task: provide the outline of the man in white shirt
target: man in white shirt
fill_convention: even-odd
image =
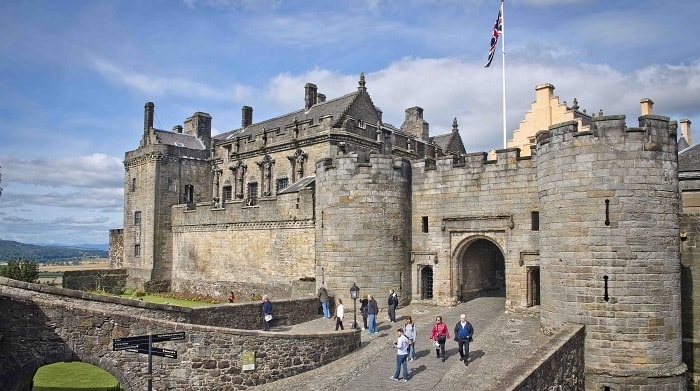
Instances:
[[[396,370],[394,376],[391,377],[392,380],[398,381],[401,369],[403,366],[403,378],[404,382],[408,381],[407,361],[408,353],[409,342],[401,328],[396,330],[398,336],[397,340],[394,344],[397,350]]]

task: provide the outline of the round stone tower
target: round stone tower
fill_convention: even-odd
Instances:
[[[642,115],[639,128],[626,128],[625,116],[602,116],[595,118],[589,132],[577,132],[577,123],[573,121],[551,126],[548,132],[538,132],[536,151],[537,177],[540,211],[541,321],[545,328],[557,328],[565,322],[585,325],[585,366],[586,390],[638,390],[643,389],[684,390],[686,385],[681,347],[679,216],[676,126],[666,116]]]
[[[406,160],[383,155],[371,154],[369,163],[358,162],[358,155],[352,154],[333,159],[324,159],[316,163],[316,273],[317,285],[325,284],[331,294],[343,298],[347,308],[350,298],[349,290],[354,282],[360,289],[360,294],[373,294],[381,307],[386,307],[386,298],[390,289],[394,289],[400,297],[401,306],[410,302],[410,282],[410,206],[410,163]]]

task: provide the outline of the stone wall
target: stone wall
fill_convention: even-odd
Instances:
[[[551,344],[542,347],[536,351],[532,352],[532,360],[526,360],[501,377],[502,381],[490,386],[489,391],[511,390],[516,391],[532,391],[559,390],[576,391],[584,389],[584,371],[585,367],[584,354],[584,346],[585,330],[583,326],[570,324],[561,329],[553,336]]]
[[[109,231],[109,246],[108,265],[110,269],[118,269],[124,267],[124,242],[123,229],[113,229]]]
[[[683,336],[683,360],[688,367],[689,389],[694,390],[700,389],[700,342],[700,312],[696,304],[700,302],[700,289],[695,289],[693,281],[700,281],[700,266],[698,262],[700,258],[700,214],[682,214],[680,218],[681,246],[681,266],[682,292],[681,297],[683,320],[682,326]]]
[[[127,272],[125,269],[103,269],[99,270],[91,270],[69,271],[64,272],[63,277],[63,288],[83,291],[98,290],[103,290],[107,292],[111,292],[116,288],[123,288],[126,286]]]
[[[116,377],[125,390],[146,390],[147,355],[112,350],[112,339],[170,332],[185,332],[186,340],[159,343],[156,347],[177,350],[177,359],[153,357],[153,389],[173,389],[182,390],[209,389],[213,383],[223,390],[242,390],[317,368],[360,348],[360,330],[312,334],[275,333],[187,323],[193,321],[224,323],[245,316],[239,323],[257,328],[254,318],[260,313],[257,303],[220,306],[224,315],[217,314],[216,308],[190,309],[139,302],[126,305],[119,299],[0,278],[0,323],[3,327],[0,339],[0,389],[14,391],[27,384],[40,366],[62,361],[83,361],[102,368]],[[301,299],[283,303],[273,302],[273,312],[279,321],[292,322],[305,320],[305,314],[316,307]],[[248,351],[255,354],[255,370],[243,370],[241,354]]]

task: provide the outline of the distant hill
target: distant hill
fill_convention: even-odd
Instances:
[[[0,239],[0,262],[5,262],[14,258],[18,258],[34,260],[38,263],[51,263],[57,261],[62,261],[79,260],[87,258],[108,258],[108,245],[79,245],[71,246],[49,245],[40,245],[28,244]]]

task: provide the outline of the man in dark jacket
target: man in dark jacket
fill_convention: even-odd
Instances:
[[[321,285],[323,286],[319,287],[317,295],[321,304],[322,305],[324,318],[330,318],[329,301],[329,296],[325,286]]]
[[[267,295],[262,296],[261,309],[263,320],[263,331],[269,331],[269,323],[272,318],[272,306],[270,301]]]
[[[372,295],[368,295],[368,304],[369,324],[368,335],[379,332],[378,331],[377,327],[376,316],[379,312],[378,308],[378,304]]]
[[[388,299],[388,313],[389,319],[391,323],[395,323],[396,319],[395,312],[398,305],[398,297],[396,293],[391,288],[390,293]]]
[[[460,321],[455,325],[454,332],[455,338],[458,343],[458,351],[460,355],[460,360],[464,361],[465,366],[468,366],[469,348],[469,344],[472,340],[474,331],[472,325],[466,319],[466,315],[461,313],[460,317]]]

